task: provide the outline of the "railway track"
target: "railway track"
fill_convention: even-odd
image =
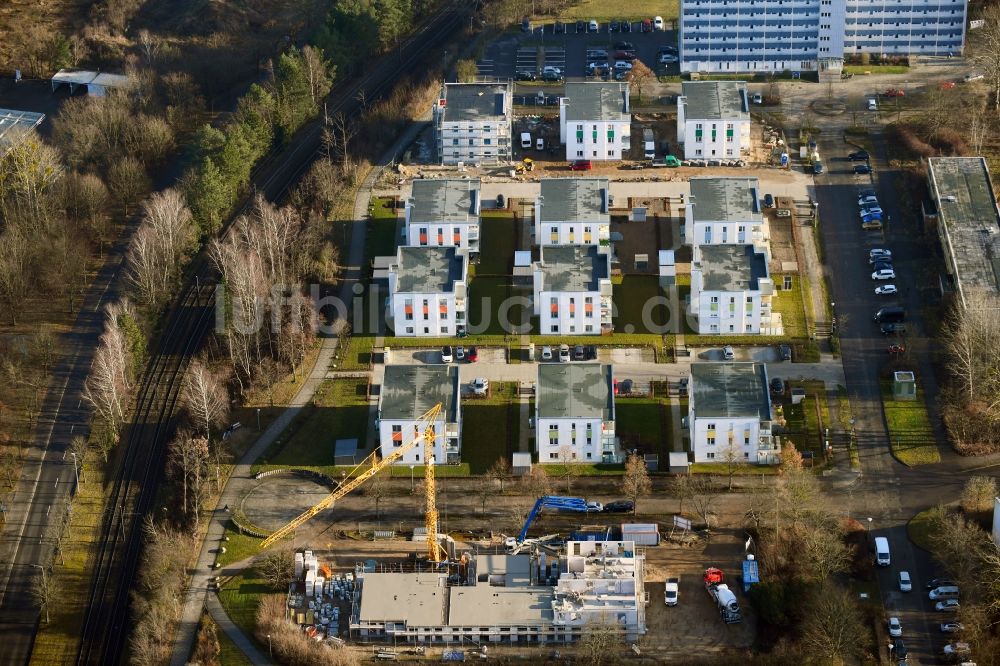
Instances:
[[[113,481],[92,576],[76,664],[118,664],[125,660],[129,635],[129,600],[142,548],[142,521],[149,511],[163,473],[167,445],[177,414],[181,382],[188,361],[198,352],[213,323],[214,285],[219,278],[204,252],[193,263],[191,276],[169,317],[167,327],[143,377],[121,459]],[[332,91],[326,106],[327,113],[353,115],[361,111],[360,92],[369,103],[381,99],[410,68],[438,48],[465,21],[465,14],[454,6],[427,22],[390,54],[379,61],[363,76]],[[257,190],[273,201],[281,201],[306,170],[321,154],[322,122],[313,122],[301,130],[293,146],[270,156],[256,168],[253,177]],[[250,196],[230,219],[235,219],[253,204]]]

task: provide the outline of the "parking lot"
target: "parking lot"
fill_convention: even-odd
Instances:
[[[567,80],[587,80],[587,64],[596,60],[587,58],[587,50],[605,50],[609,56],[603,61],[613,68],[615,44],[622,41],[632,43],[636,58],[658,73],[677,73],[677,63],[671,65],[672,70],[663,70],[658,63],[658,49],[667,46],[677,47],[677,31],[641,32],[639,22],[631,22],[631,32],[614,31],[609,33],[608,24],[600,24],[600,32],[587,32],[585,23],[583,31],[578,32],[575,24],[565,24],[563,32],[555,32],[555,22],[534,27],[530,33],[505,32],[488,45],[482,58],[477,62],[480,75],[515,79],[519,73],[531,73],[541,79],[545,67],[559,67]]]

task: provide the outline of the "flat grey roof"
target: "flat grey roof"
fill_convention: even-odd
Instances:
[[[439,625],[445,622],[445,607],[449,589],[443,585],[445,581],[440,573],[365,573],[363,579],[359,620],[365,622],[396,621],[418,626]]]
[[[540,260],[534,266],[541,271],[544,277],[543,291],[573,292],[596,291],[600,290],[599,281],[608,277],[608,255],[600,254],[595,246],[553,246],[540,248]]]
[[[445,83],[444,88],[444,96],[446,103],[444,110],[444,122],[479,121],[487,121],[505,118],[510,107],[511,101],[508,97],[510,91],[507,84],[483,83]]]
[[[410,223],[430,223],[437,222],[460,223],[479,223],[479,213],[480,179],[419,179],[413,181],[411,194],[412,204]]]
[[[397,275],[397,293],[445,293],[453,291],[455,281],[463,279],[464,267],[463,259],[454,247],[415,247],[406,246],[398,248],[397,261],[395,266]]]
[[[450,588],[449,625],[458,627],[510,625],[523,625],[532,626],[551,622],[553,618],[552,605],[554,595],[552,587],[497,587],[480,583],[474,586],[460,586]]]
[[[768,277],[767,263],[765,255],[756,251],[753,245],[699,245],[698,250],[702,275],[703,290],[712,291],[729,291],[756,290],[760,288],[759,279]]]
[[[607,204],[609,193],[609,182],[607,178],[549,178],[541,180],[540,189],[541,206],[538,212],[540,222],[574,222],[578,221],[609,222],[610,218]]]
[[[741,81],[697,81],[682,83],[682,96],[686,97],[686,105],[685,120],[703,119],[707,120],[732,119],[750,119],[749,110],[746,92],[746,83]]]
[[[956,272],[955,279],[963,298],[968,290],[1000,291],[1000,217],[986,160],[981,157],[942,157],[928,159],[928,172],[939,215],[939,224],[945,238],[945,253],[949,255]]]
[[[690,192],[693,205],[692,216],[695,221],[760,222],[762,218],[759,195],[760,188],[758,178],[699,177],[690,179]]]
[[[600,418],[608,421],[613,415],[612,366],[598,363],[544,363],[538,365],[538,375],[536,401],[537,414],[541,418]]]
[[[690,365],[691,378],[690,387],[691,397],[693,401],[695,418],[731,418],[752,417],[764,421],[771,420],[770,402],[765,368],[764,364],[749,362],[697,362]]]
[[[628,104],[629,84],[614,82],[566,82],[564,95],[567,107],[566,118],[570,120],[615,121],[631,121]]]
[[[459,396],[459,375],[457,365],[429,364],[427,365],[386,365],[383,382],[380,389],[379,406],[379,415],[381,419],[398,420],[411,420],[417,418],[439,403],[443,404],[446,423],[454,423],[456,419],[457,403]]]
[[[26,135],[43,121],[45,117],[44,113],[39,113],[0,108],[0,157],[4,156],[8,151],[23,139]]]

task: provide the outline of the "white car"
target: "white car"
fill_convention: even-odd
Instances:
[[[869,193],[864,193],[866,194],[859,195],[858,202],[858,206],[873,205],[878,205],[877,195]]]
[[[960,608],[959,600],[955,599],[946,599],[946,600],[935,602],[935,610],[945,612],[958,612]]]
[[[945,623],[941,623],[939,626],[940,631],[943,633],[956,633],[961,631],[964,629],[964,625],[959,622],[949,622]]]
[[[676,606],[678,603],[678,597],[679,591],[678,580],[675,578],[668,578],[665,584],[665,604],[668,606]]]
[[[561,76],[563,73],[561,68],[554,66],[544,66],[542,72],[544,77],[545,74]]]
[[[859,217],[863,218],[870,215],[879,215],[883,214],[883,210],[876,205],[869,207],[861,207],[859,211]]]
[[[874,291],[876,295],[892,295],[898,293],[897,287],[893,284],[887,284],[876,287]]]
[[[867,101],[867,107],[869,111],[878,111],[878,104],[877,99],[873,98],[869,98]]]
[[[663,32],[664,27],[663,22],[663,16],[654,16],[653,19],[653,30],[656,30],[658,32]],[[983,78],[980,73],[979,78]]]
[[[884,280],[895,279],[896,275],[893,269],[881,269],[870,274],[873,280]]]
[[[734,350],[732,346],[725,346],[723,349],[723,354],[724,360],[731,361],[735,358]]]
[[[870,264],[882,259],[890,261],[892,260],[892,254],[890,250],[878,248],[869,250],[869,262]]]
[[[912,581],[908,572],[909,571],[900,571],[898,575],[899,585],[899,589],[903,592],[908,592],[912,591]]]
[[[619,60],[614,63],[614,69],[621,71],[630,71],[633,67],[632,62]]]
[[[660,57],[659,63],[666,64],[675,63],[679,61],[678,57],[669,53],[663,53]]]
[[[568,344],[562,344],[559,348],[559,362],[570,362],[570,350]]]
[[[598,513],[603,512],[603,505],[601,502],[593,501],[587,501],[587,513]]]
[[[541,360],[546,361],[551,361],[553,357],[552,347],[548,346],[543,346],[541,354]]]
[[[888,620],[888,630],[890,637],[901,637],[902,633],[902,628],[899,619],[896,617],[890,617]]]
[[[595,20],[590,20],[588,26],[588,32],[599,32],[599,23]]]
[[[489,391],[489,380],[485,378],[475,378],[472,382],[471,387],[472,385],[473,394],[477,396],[486,396]]]

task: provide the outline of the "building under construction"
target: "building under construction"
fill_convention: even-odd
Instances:
[[[631,541],[570,541],[558,557],[543,553],[515,555],[491,554],[463,555],[456,574],[445,572],[390,573],[357,571],[350,620],[350,635],[358,640],[429,644],[492,643],[564,643],[578,640],[588,626],[610,626],[619,629],[626,640],[633,641],[645,632],[644,556]]]

